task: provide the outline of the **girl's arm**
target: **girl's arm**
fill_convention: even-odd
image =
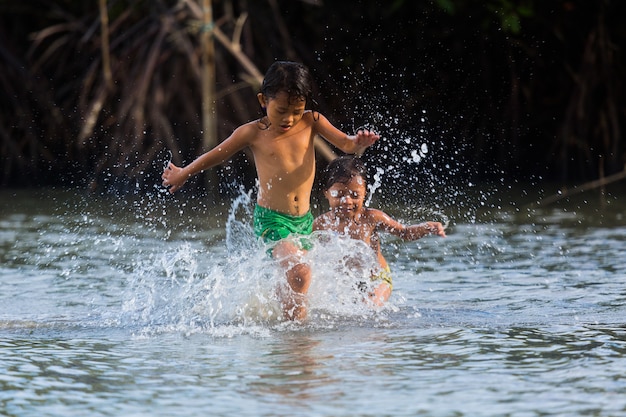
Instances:
[[[234,154],[248,146],[251,132],[249,125],[243,125],[235,130],[228,138],[209,151],[200,156],[187,166],[181,168],[176,166],[170,162],[162,174],[163,186],[169,187],[169,192],[172,193],[180,189],[189,178],[205,170],[222,163],[231,158]]]
[[[360,130],[354,135],[348,135],[331,124],[326,117],[321,114],[316,112],[311,112],[314,119],[313,125],[314,131],[329,142],[343,151],[350,154],[361,154],[368,147],[377,141],[381,137],[373,131],[365,130]]]
[[[439,222],[426,222],[415,225],[406,226],[398,222],[380,210],[370,209],[371,214],[377,224],[377,228],[382,231],[386,232],[405,240],[416,240],[429,235],[437,235],[442,237],[446,237],[443,225]]]

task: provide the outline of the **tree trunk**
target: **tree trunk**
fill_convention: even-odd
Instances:
[[[211,0],[202,0],[202,26],[200,34],[201,38],[202,58],[202,76],[201,80],[202,88],[202,97],[203,151],[207,151],[215,147],[218,143],[217,134],[217,122],[215,98],[215,84],[216,80],[215,71],[215,52],[213,40],[213,26],[214,26]],[[205,175],[207,192],[211,195],[217,196],[219,186],[217,172],[215,169],[211,169]]]

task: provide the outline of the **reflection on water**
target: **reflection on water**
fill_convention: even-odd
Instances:
[[[319,244],[309,257],[317,272],[311,295],[312,317],[305,325],[281,322],[272,291],[281,276],[253,239],[249,223],[250,197],[242,194],[234,208],[206,208],[199,199],[167,205],[158,196],[130,201],[90,199],[67,192],[2,192],[0,209],[0,414],[9,416],[72,415],[207,415],[291,416],[298,415],[460,415],[618,415],[626,412],[626,325],[624,321],[626,310],[626,225],[623,202],[616,200],[601,210],[591,204],[508,211],[452,218],[447,238],[405,243],[389,239],[383,244],[394,275],[394,292],[388,306],[377,310],[360,303],[354,293],[351,272],[336,269],[343,250],[357,251],[358,247],[343,243]]]

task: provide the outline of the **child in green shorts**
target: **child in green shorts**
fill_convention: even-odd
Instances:
[[[306,294],[310,285],[311,275],[310,266],[303,261],[304,247],[289,237],[293,235],[306,235],[312,232],[313,217],[310,211],[310,197],[315,174],[315,162],[314,139],[317,134],[346,153],[360,153],[379,139],[378,135],[367,130],[359,130],[354,136],[350,136],[336,128],[320,113],[306,109],[307,102],[311,99],[313,81],[308,69],[300,63],[276,61],[268,70],[257,98],[264,112],[263,118],[239,126],[229,137],[185,167],[178,167],[171,163],[166,167],[162,176],[163,183],[172,193],[181,188],[190,177],[202,171],[226,161],[243,148],[249,148],[253,153],[259,184],[254,220],[255,233],[273,246],[272,255],[285,270],[289,290],[279,292],[284,315],[287,319],[301,320],[307,317]]]

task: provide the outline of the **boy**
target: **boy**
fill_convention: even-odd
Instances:
[[[389,299],[392,289],[392,282],[390,270],[387,262],[381,252],[379,232],[386,232],[405,240],[416,240],[430,234],[445,237],[445,232],[443,226],[440,222],[427,222],[416,225],[405,226],[393,219],[382,211],[365,207],[364,203],[367,192],[366,185],[366,170],[364,165],[359,159],[347,156],[343,156],[332,161],[327,167],[324,194],[329,203],[330,210],[316,218],[313,226],[313,230],[329,230],[351,238],[364,241],[374,252],[381,268],[371,276],[372,281],[380,281],[369,295],[371,302],[379,306]]]
[[[172,193],[181,188],[188,178],[204,170],[224,162],[241,150],[249,146],[253,154],[259,183],[257,202],[254,214],[254,232],[268,243],[273,243],[272,256],[285,269],[288,286],[287,294],[283,291],[280,295],[284,316],[292,320],[303,320],[306,316],[306,294],[310,285],[311,275],[310,266],[302,261],[305,248],[296,240],[286,238],[291,235],[306,235],[312,232],[313,217],[310,211],[310,198],[315,172],[314,136],[319,135],[346,153],[361,153],[380,138],[373,132],[361,129],[355,136],[349,136],[336,128],[321,114],[305,109],[312,92],[312,79],[306,67],[294,62],[277,61],[269,68],[257,97],[265,115],[260,119],[240,126],[227,139],[183,168],[168,164],[162,176],[163,183]]]

